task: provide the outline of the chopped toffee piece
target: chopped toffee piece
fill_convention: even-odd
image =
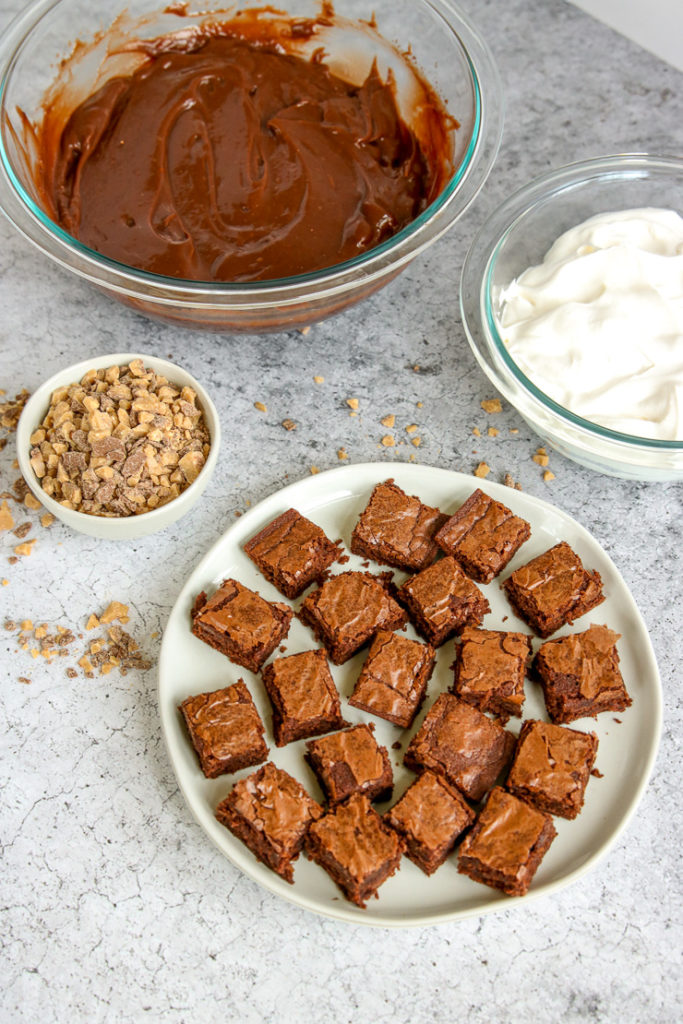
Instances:
[[[518,614],[533,628],[538,635],[545,638],[564,625],[572,622],[603,601],[602,581],[598,572],[585,570],[580,558],[566,542],[561,542],[515,571],[501,585]]]
[[[446,693],[439,696],[427,715],[421,727],[411,741],[405,753],[404,762],[407,767],[418,772],[423,768],[429,768],[457,787],[470,801],[479,801],[494,784],[501,773],[508,767],[513,755],[516,739],[511,733],[472,706],[464,703],[451,694]]]
[[[276,659],[262,669],[262,679],[273,708],[273,731],[276,744],[279,748],[293,741],[338,729],[347,724],[342,717],[340,699],[332,677],[325,652],[321,650],[311,650]]]
[[[460,699],[484,711],[504,716],[520,716],[524,699],[524,682],[531,653],[531,638],[526,634],[467,627],[461,633],[462,644],[457,648],[453,691]]]
[[[341,554],[341,545],[332,543],[320,528],[293,508],[289,509],[276,518],[244,545],[244,550],[265,576],[280,592],[290,599],[298,597],[312,582],[321,578],[327,569]]]
[[[545,722],[528,720],[524,722],[507,784],[508,789],[516,795],[546,812],[570,819],[576,818],[583,806],[585,791],[597,753],[598,739],[594,733],[586,733]]]
[[[444,779],[430,771],[424,771],[406,791],[403,796],[384,816],[384,820],[402,836],[406,843],[406,854],[426,875],[431,875],[446,859],[467,827],[474,821],[476,816],[460,793]]]
[[[392,578],[390,573],[375,575],[366,572],[348,571],[332,577],[304,599],[299,615],[313,630],[316,636],[328,650],[331,660],[336,664],[343,664],[362,647],[369,643],[379,630],[393,630],[402,626],[406,621],[406,614],[392,596]]]
[[[237,782],[229,794],[216,808],[215,817],[247,846],[254,856],[288,882],[293,882],[293,861],[299,856],[307,829],[322,813],[322,809],[293,777],[269,761],[244,779]]]
[[[194,635],[225,655],[232,661],[256,673],[268,657],[287,635],[293,613],[291,609],[282,603],[269,602],[234,579],[226,579],[209,599],[203,591],[197,596],[192,611],[192,631]]]
[[[490,610],[488,600],[463,571],[452,556],[448,556],[409,579],[398,589],[397,597],[404,604],[417,631],[432,645],[439,646],[454,633],[459,632],[467,625],[479,625],[484,617]]]
[[[360,724],[349,729],[310,741],[306,744],[307,752],[305,756],[317,776],[330,804],[339,803],[355,793],[363,794],[370,800],[390,800],[393,784],[393,775],[386,747],[379,746],[373,734],[374,725]]]
[[[604,625],[591,625],[588,630],[549,641],[540,647],[533,662],[533,668],[542,685],[548,714],[554,723],[568,723],[583,717],[594,717],[603,711],[622,711],[631,705],[619,667],[619,656],[615,645],[620,636]]]
[[[520,896],[525,894],[543,857],[557,834],[551,816],[533,807],[497,786],[491,793],[473,828],[466,836],[460,848],[458,871],[476,881],[501,890],[511,896]]]
[[[434,561],[440,551],[433,537],[447,519],[438,509],[423,505],[418,497],[406,495],[390,478],[374,488],[368,504],[360,517],[351,537],[351,552],[385,564],[407,570],[421,570]]]
[[[403,728],[409,728],[422,703],[435,663],[435,649],[430,645],[421,643],[395,633],[380,631],[374,638],[367,658],[349,701],[351,706],[377,716]]]
[[[405,844],[394,830],[386,826],[364,795],[354,794],[345,802],[334,806],[327,814],[310,826],[305,841],[306,854],[327,872],[348,900],[363,908],[370,897],[376,894],[380,885],[398,869]]]
[[[222,774],[238,771],[265,761],[268,755],[268,748],[264,739],[264,726],[250,694],[242,679],[226,688],[187,698],[179,707],[184,717],[190,738],[198,756],[202,771],[207,778],[214,778]]]
[[[481,583],[488,583],[503,570],[523,543],[529,538],[531,531],[528,523],[514,514],[504,505],[477,489],[439,531],[435,538],[440,547],[459,562],[468,574]]]

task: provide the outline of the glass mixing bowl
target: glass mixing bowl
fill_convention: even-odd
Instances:
[[[331,268],[288,278],[247,284],[187,281],[160,276],[123,265],[81,244],[48,218],[33,184],[31,123],[39,123],[46,93],[59,77],[75,98],[74,106],[107,77],[130,68],[131,57],[120,50],[127,38],[152,38],[193,24],[225,19],[227,9],[211,1],[196,15],[183,10],[181,24],[177,4],[164,7],[161,0],[128,0],[119,4],[93,4],[88,0],[38,0],[21,13],[3,35],[0,45],[0,206],[17,229],[53,261],[138,311],[182,326],[226,332],[267,332],[301,327],[337,312],[373,293],[394,277],[413,258],[442,235],[472,202],[486,179],[496,155],[502,131],[503,107],[501,84],[489,49],[475,28],[450,0],[335,0],[333,24],[313,40],[313,47],[324,46],[331,68],[365,76],[375,58],[383,76],[391,67],[396,77],[400,113],[410,123],[410,90],[406,80],[406,53],[460,125],[456,134],[452,176],[442,192],[415,221],[372,250]],[[295,17],[316,17],[323,7],[315,0],[282,0],[277,9]],[[229,12],[256,5],[252,2],[231,4]]]
[[[683,479],[683,440],[652,440],[614,431],[577,416],[545,394],[522,371],[509,354],[498,333],[497,316],[500,292],[528,267],[539,264],[554,241],[567,230],[600,213],[644,207],[672,208],[683,214],[683,158],[643,154],[620,154],[569,165],[551,172],[523,187],[496,209],[473,240],[462,270],[460,300],[463,324],[475,357],[489,379],[541,438],[570,459],[599,472],[632,479],[651,480]]]

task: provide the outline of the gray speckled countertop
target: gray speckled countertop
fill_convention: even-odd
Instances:
[[[129,545],[98,543],[56,525],[37,532],[34,554],[9,565],[15,537],[1,533],[1,618],[81,626],[113,598],[131,603],[130,631],[154,660],[169,610],[188,572],[239,511],[316,467],[333,468],[343,445],[351,462],[407,460],[412,452],[425,464],[470,472],[484,458],[498,481],[508,470],[527,492],[554,502],[587,526],[616,562],[645,617],[660,664],[665,704],[664,730],[655,772],[634,820],[609,854],[588,876],[553,896],[488,917],[411,931],[377,931],[324,920],[275,898],[242,874],[215,850],[191,816],[177,788],[160,734],[154,670],[75,680],[2,636],[0,803],[0,1019],[4,1022],[223,1022],[298,1021],[421,1024],[465,1018],[472,1023],[531,1021],[675,1022],[681,1009],[681,875],[680,698],[683,517],[682,486],[640,484],[602,477],[551,454],[549,484],[532,458],[538,440],[509,406],[494,419],[500,435],[474,439],[471,429],[494,423],[479,407],[493,393],[471,356],[459,321],[457,281],[467,245],[483,219],[510,190],[551,167],[612,151],[682,151],[683,76],[562,0],[467,0],[462,4],[478,23],[498,59],[509,105],[503,147],[489,181],[474,206],[450,233],[373,299],[303,336],[217,337],[166,328],[122,308],[53,267],[0,220],[0,384],[8,393],[35,388],[48,373],[91,354],[127,349],[176,358],[211,389],[221,417],[225,440],[207,496],[186,519],[161,534]],[[391,412],[399,424],[417,422],[423,445],[382,448],[380,419]],[[0,456],[2,490],[16,477],[11,443]],[[0,25],[22,7],[18,0],[1,0]],[[359,397],[359,416],[351,418],[345,398]],[[286,416],[297,422],[296,432],[280,426]]]

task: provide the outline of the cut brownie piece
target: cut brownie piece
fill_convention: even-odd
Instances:
[[[533,807],[497,786],[492,791],[472,830],[467,834],[460,848],[458,871],[476,881],[501,890],[510,896],[520,896],[525,894],[543,857],[557,834],[550,815]]]
[[[393,775],[386,747],[379,746],[373,734],[374,726],[365,724],[360,724],[349,729],[307,743],[306,759],[316,774],[331,805],[338,803],[355,793],[363,794],[370,800],[385,800],[391,798],[393,783]]]
[[[464,572],[452,556],[448,556],[409,579],[400,587],[397,594],[399,601],[404,604],[417,631],[434,646],[439,646],[450,636],[468,625],[478,625],[490,610],[488,600]]]
[[[561,542],[515,571],[501,585],[518,614],[542,637],[547,637],[562,626],[573,621],[603,601],[602,581],[598,572],[585,570],[580,558],[566,542]]]
[[[445,860],[466,828],[475,820],[475,814],[458,791],[444,779],[430,771],[424,771],[406,791],[403,796],[384,816],[385,821],[403,837],[406,843],[406,854],[426,875],[431,875]]]
[[[408,495],[394,483],[392,478],[374,487],[368,504],[360,517],[351,537],[351,551],[381,563],[407,570],[421,570],[433,562],[439,552],[433,536],[448,518],[438,509],[423,505],[418,497]]]
[[[510,791],[548,813],[571,819],[576,818],[583,806],[585,791],[597,753],[598,739],[594,733],[586,733],[539,721],[528,720],[523,724],[507,784]]]
[[[340,544],[331,542],[321,528],[293,509],[289,509],[270,523],[244,545],[244,550],[269,581],[288,598],[297,598],[308,585],[322,576],[326,570],[341,554]]]
[[[410,769],[417,771],[424,767],[432,770],[454,785],[472,801],[479,801],[493,785],[512,759],[516,741],[514,735],[473,707],[460,701],[454,695],[446,693],[439,696],[427,715],[421,727],[411,741],[405,753],[404,762]]]
[[[236,784],[228,795],[217,807],[215,813],[216,818],[247,846],[257,859],[265,864],[288,882],[293,882],[293,862],[300,853],[306,832],[312,822],[322,815],[322,809],[293,777],[269,761],[262,767]]]
[[[276,744],[279,748],[293,741],[338,729],[347,724],[342,717],[340,699],[333,680],[325,653],[321,650],[311,650],[274,660],[262,670],[262,679],[273,708],[273,730]]]
[[[254,672],[258,670],[275,648],[287,635],[293,613],[292,609],[279,602],[269,602],[234,579],[226,579],[209,599],[203,591],[197,596],[192,611],[192,631],[194,635],[225,655],[232,661]]]
[[[588,630],[549,641],[540,647],[533,662],[533,668],[541,683],[549,716],[554,723],[567,723],[586,716],[594,717],[603,711],[622,711],[631,705],[619,667],[619,657],[615,643],[621,636],[604,625],[591,625]]]
[[[374,638],[367,658],[349,701],[350,705],[375,715],[403,728],[409,727],[421,705],[435,664],[435,651],[433,647],[394,633],[380,631]]]
[[[393,630],[405,624],[407,616],[392,595],[393,589],[391,573],[376,575],[369,573],[349,571],[331,577],[304,600],[299,614],[302,620],[311,626],[315,634],[328,650],[331,660],[336,664],[342,664],[371,640],[379,630]]]
[[[490,712],[506,717],[513,715],[520,717],[525,696],[524,685],[528,662],[531,655],[531,638],[526,634],[466,627],[461,634],[462,644],[458,647],[456,658],[453,691],[460,699],[486,712]]]
[[[344,803],[337,805],[318,821],[312,824],[305,838],[306,854],[326,871],[350,901],[364,909],[367,899],[376,894],[380,885],[398,869],[405,844],[393,829],[386,826],[365,796],[354,794]]]
[[[469,575],[481,583],[487,584],[504,569],[521,545],[529,538],[531,531],[529,524],[523,519],[515,515],[504,505],[477,489],[440,529],[435,538],[437,543],[446,553],[455,557]]]
[[[179,707],[184,717],[191,740],[199,759],[202,771],[207,778],[214,778],[222,774],[234,772],[260,763],[266,759],[269,751],[264,739],[264,726],[250,694],[242,679],[226,688],[186,698]]]

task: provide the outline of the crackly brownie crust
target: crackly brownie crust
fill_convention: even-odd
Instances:
[[[279,748],[293,741],[342,728],[346,724],[342,715],[340,699],[331,674],[325,652],[321,650],[310,650],[274,660],[262,669],[262,679],[273,708],[273,731],[276,744]]]
[[[405,843],[394,830],[386,826],[365,796],[354,794],[311,825],[305,839],[306,854],[324,869],[349,901],[364,909],[370,897],[376,894],[380,885],[398,869]]]
[[[216,809],[215,817],[251,850],[254,856],[289,883],[293,883],[293,863],[300,853],[306,833],[311,823],[322,815],[322,809],[293,777],[270,761],[244,779],[239,781]]]
[[[276,518],[244,545],[244,551],[271,583],[289,599],[298,597],[312,582],[321,578],[327,569],[342,553],[341,545],[330,541],[321,528],[293,509],[289,509]]]
[[[275,648],[287,635],[293,613],[292,609],[279,602],[269,602],[234,579],[226,579],[209,599],[203,591],[197,596],[191,613],[193,634],[215,649],[224,654],[232,661],[256,673]]]
[[[514,760],[508,777],[507,788],[516,795],[548,813],[570,819],[576,818],[582,808],[586,789],[597,753],[598,739],[595,733],[586,733],[545,722],[526,720],[522,727]]]
[[[458,871],[476,881],[501,890],[511,896],[525,895],[542,859],[557,834],[551,816],[531,806],[500,787],[496,787],[492,791],[472,830],[466,835],[459,852]]]
[[[311,627],[315,635],[325,646],[334,664],[342,664],[369,642],[380,629],[391,631],[404,625],[407,617],[405,612],[394,599],[391,573],[376,574],[348,571],[332,577],[305,598],[299,613],[301,619]]]
[[[599,572],[585,570],[580,558],[566,542],[560,542],[511,574],[501,585],[511,603],[519,615],[542,637],[547,637],[564,625],[572,622],[603,601],[602,582]]]
[[[529,538],[531,531],[528,522],[512,513],[506,506],[485,494],[481,489],[477,489],[437,532],[435,540],[441,549],[456,559],[470,576],[481,583],[488,583],[503,570],[523,543]]]
[[[421,570],[433,562],[440,551],[433,537],[448,518],[437,509],[423,504],[418,497],[408,495],[389,478],[374,488],[367,506],[361,514],[351,538],[351,552],[369,558],[381,563],[411,571]]]
[[[415,772],[426,767],[440,775],[459,789],[466,797],[475,802],[480,801],[511,761],[516,741],[511,733],[472,706],[457,699],[454,695],[447,693],[439,696],[427,715],[421,727],[411,741],[405,753],[404,764]]]
[[[436,652],[431,645],[420,643],[395,633],[380,631],[375,637],[349,702],[351,706],[377,716],[403,728],[410,726],[422,703],[434,668]]]
[[[410,786],[401,798],[384,816],[384,820],[402,836],[406,843],[406,854],[426,875],[431,875],[447,858],[464,832],[474,822],[475,814],[457,789],[435,773],[425,770]]]
[[[363,794],[370,800],[389,800],[392,794],[393,776],[387,749],[378,744],[373,734],[374,725],[360,724],[351,728],[308,742],[305,757],[318,778],[330,804],[339,803],[355,793]]]
[[[473,705],[483,712],[490,712],[505,717],[513,716],[520,717],[525,697],[524,686],[528,663],[531,655],[531,638],[527,634],[466,627],[461,634],[461,643],[457,649],[452,691],[462,700]]]
[[[404,583],[397,592],[398,600],[404,604],[417,631],[433,646],[438,647],[450,636],[459,631],[467,625],[479,625],[490,609],[488,601],[481,591],[464,572],[452,556],[446,556]]]
[[[621,636],[603,625],[591,625],[588,630],[549,641],[540,647],[533,662],[533,671],[542,684],[548,715],[554,723],[568,723],[583,717],[594,717],[603,711],[623,711],[632,704],[619,667],[619,656],[615,644]]]
[[[268,757],[268,749],[264,737],[264,726],[251,696],[242,679],[226,688],[189,697],[178,706],[184,718],[189,735],[198,757],[202,771],[207,778],[214,778],[222,774],[236,772],[244,768],[259,764]]]

